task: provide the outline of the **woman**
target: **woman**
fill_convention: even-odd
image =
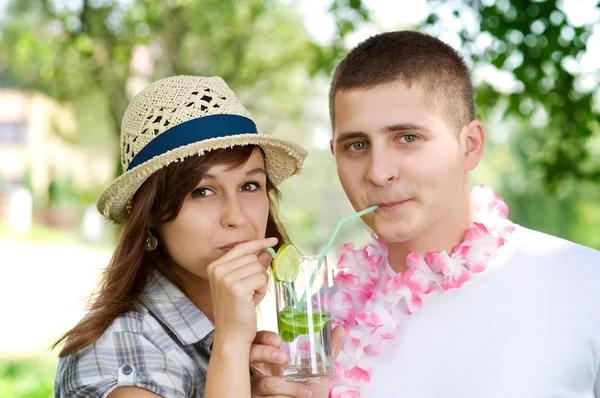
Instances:
[[[109,219],[122,225],[121,237],[87,316],[56,343],[65,343],[60,353],[55,389],[57,397],[232,397],[250,397],[249,349],[256,333],[255,307],[266,294],[268,278],[266,271],[272,257],[262,249],[277,248],[288,239],[277,220],[275,204],[278,194],[276,185],[299,171],[307,152],[296,144],[258,133],[250,116],[221,78],[179,76],[156,81],[134,97],[122,121],[121,144],[123,172],[100,196],[97,209]]]

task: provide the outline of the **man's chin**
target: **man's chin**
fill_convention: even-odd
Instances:
[[[389,244],[395,244],[407,242],[413,238],[415,234],[413,228],[402,228],[383,225],[379,225],[375,224],[371,228],[379,238]]]

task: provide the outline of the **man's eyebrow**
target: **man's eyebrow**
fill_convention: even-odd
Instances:
[[[386,133],[395,132],[430,132],[427,128],[419,124],[413,123],[401,123],[383,127],[383,131]]]
[[[362,132],[345,132],[347,133],[342,133],[336,137],[336,143],[340,143],[348,141],[354,139],[368,139],[368,135]]]

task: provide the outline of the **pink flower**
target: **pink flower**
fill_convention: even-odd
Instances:
[[[364,306],[368,303],[377,300],[378,288],[376,284],[370,283],[364,283],[354,290],[355,299],[358,305]]]
[[[404,274],[401,273],[397,274],[382,287],[382,294],[385,302],[395,305],[400,300],[403,298],[409,314],[415,312],[420,308],[422,301],[419,295],[413,292],[406,283]]]
[[[476,210],[480,211],[484,209],[488,203],[496,201],[502,201],[502,197],[494,192],[489,186],[483,185],[478,185],[471,188],[471,199],[474,206]]]
[[[471,271],[476,273],[481,272],[486,269],[491,255],[496,252],[499,247],[503,245],[504,240],[491,234],[483,224],[478,223],[474,223],[468,230],[464,241],[455,248],[452,257],[456,261],[460,263],[465,263],[467,268]]]
[[[330,398],[360,398],[361,396],[359,391],[354,389],[351,389],[343,385],[335,387],[331,390],[331,391],[329,395]]]
[[[355,250],[353,244],[349,243],[345,243],[340,249],[340,258],[338,262],[337,268],[340,269],[345,269],[349,268],[349,266],[354,264],[350,264],[346,261],[349,259],[349,256],[353,256]]]
[[[502,219],[506,219],[508,215],[508,206],[504,202],[496,200],[491,202],[487,204],[487,217],[494,217]]]
[[[346,292],[342,291],[338,291],[330,302],[330,308],[332,315],[332,321],[335,323],[342,324],[355,323],[355,311],[353,307],[353,301],[351,296]]]
[[[406,262],[409,269],[415,268],[424,271],[428,269],[429,269],[429,267],[426,262],[424,258],[420,253],[416,252],[412,251],[414,252],[409,253],[407,257],[406,258]]]
[[[368,343],[364,347],[363,351],[367,354],[372,356],[376,356],[380,354],[388,343],[394,338],[398,326],[395,321],[390,323],[380,326],[374,328],[371,333],[368,339]]]
[[[357,361],[364,355],[364,347],[367,343],[368,336],[372,327],[355,325],[347,331],[338,360],[343,362],[345,368],[351,367],[355,366]]]
[[[426,272],[414,268],[407,270],[404,276],[405,283],[414,294],[429,294],[435,288],[434,281]]]
[[[334,279],[335,284],[338,289],[346,291],[351,290],[358,286],[360,282],[358,277],[348,272],[342,270],[338,272]]]
[[[366,370],[359,367],[355,366],[347,372],[346,377],[353,385],[358,385],[370,382],[370,380],[372,371],[371,367]]]
[[[483,224],[478,222],[474,222],[466,232],[464,240],[462,244],[466,244],[471,245],[474,243],[479,243],[478,240],[487,236],[490,234],[487,228]]]
[[[387,259],[387,247],[383,241],[377,239],[374,243],[367,245],[365,248],[366,253],[370,260],[371,266],[371,271],[379,271],[379,266],[383,260]]]
[[[338,264],[339,269],[345,270],[344,275],[340,277],[340,282],[344,283],[344,286],[350,288],[354,284],[378,283],[379,275],[379,266],[382,256],[370,256],[366,248],[354,250],[352,244],[345,244],[340,251],[340,260]],[[344,279],[347,274],[353,275],[354,277],[347,280]]]
[[[329,384],[330,390],[336,386],[342,385],[345,377],[345,370],[340,362],[336,360],[334,363],[334,374],[333,376],[329,378]]]
[[[387,244],[382,239],[378,238],[376,234],[370,229],[368,229],[368,231],[371,236],[373,240],[368,246],[369,246],[376,250],[383,252],[387,255]]]
[[[350,358],[358,359],[362,356],[363,352],[363,342],[360,338],[354,337],[345,338],[342,348],[345,354]]]
[[[394,320],[390,313],[390,310],[386,309],[382,303],[373,303],[372,305],[365,307],[365,311],[356,313],[356,317],[357,323],[360,327],[362,325],[370,327],[376,327],[390,324],[394,323]]]
[[[427,261],[435,272],[438,268],[446,278],[446,283],[449,288],[460,288],[464,283],[470,279],[471,275],[468,269],[462,264],[453,259],[445,252],[435,253],[431,252],[427,254]]]
[[[489,220],[481,220],[486,222],[487,227],[494,236],[501,237],[507,239],[514,230],[515,229],[515,225],[507,219],[502,219],[497,218]]]

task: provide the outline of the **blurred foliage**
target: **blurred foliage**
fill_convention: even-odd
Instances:
[[[512,73],[521,87],[515,92],[502,92],[488,83],[477,87],[477,104],[479,113],[485,113],[500,103],[507,104],[503,108],[507,116],[519,117],[525,126],[538,125],[539,133],[527,136],[527,142],[536,149],[528,153],[527,163],[541,171],[541,177],[551,192],[555,193],[564,185],[571,185],[573,181],[591,181],[600,182],[600,162],[590,156],[588,141],[592,135],[600,135],[599,114],[594,109],[594,100],[600,100],[597,95],[600,69],[585,75],[576,70],[586,50],[586,44],[594,25],[571,26],[558,1],[502,0],[469,0],[460,4],[456,3],[453,12],[455,18],[460,21],[469,21],[468,13],[476,15],[480,29],[471,29],[464,23],[459,32],[463,42],[462,51],[477,64],[491,64],[499,70]],[[449,23],[439,12],[441,3],[432,1],[432,11],[427,22],[434,30]],[[482,48],[478,38],[483,32],[489,44]],[[583,84],[585,78],[593,84]]]
[[[113,131],[118,134],[120,122],[132,93],[128,86],[135,77],[148,81],[176,74],[219,75],[237,92],[248,92],[248,98],[277,97],[283,93],[294,106],[299,104],[288,96],[298,93],[288,87],[289,79],[308,70],[314,75],[322,71],[330,73],[335,61],[344,53],[343,38],[354,30],[357,22],[347,16],[355,9],[364,21],[368,16],[360,1],[333,1],[330,12],[337,18],[338,33],[330,46],[318,45],[310,40],[300,17],[284,1],[268,0],[253,0],[241,2],[232,0],[174,1],[137,0],[129,2],[84,0],[65,3],[51,0],[12,0],[7,7],[7,14],[2,23],[2,37],[0,41],[0,78],[3,85],[13,85],[26,89],[40,90],[59,100],[75,103],[89,95],[96,95],[110,113]],[[148,46],[152,64],[148,70],[136,70],[131,61],[140,45]],[[256,103],[247,103],[251,111],[259,109]]]
[[[504,121],[504,128],[509,132],[489,129],[486,153],[481,165],[475,172],[477,183],[491,184],[503,197],[509,207],[509,217],[518,224],[591,247],[600,249],[600,230],[599,226],[600,204],[600,194],[592,182],[572,182],[568,185],[563,183],[556,194],[549,194],[544,183],[542,171],[530,165],[531,153],[536,151],[536,139],[545,134],[545,130],[541,128],[535,129],[525,125],[519,118],[514,117]],[[483,121],[492,126],[498,123],[497,112],[493,112],[491,117],[486,117]]]
[[[26,358],[22,359],[0,359],[0,398],[50,398],[54,396],[54,374],[56,367],[56,360],[50,360],[46,358]]]
[[[316,119],[311,104],[336,62],[345,52],[344,38],[369,17],[361,1],[334,0],[328,9],[336,22],[336,31],[332,43],[325,45],[313,41],[305,28],[301,15],[294,10],[294,1],[274,0],[253,0],[241,2],[230,0],[168,0],[102,1],[10,0],[0,24],[0,85],[44,92],[53,98],[72,105],[76,114],[78,131],[76,143],[102,151],[115,158],[115,174],[121,173],[118,160],[120,121],[132,95],[149,82],[174,74],[219,75],[226,81],[254,116],[261,131],[292,139],[310,148]],[[301,218],[315,217],[321,225],[332,225],[345,214],[346,208],[316,204],[305,210],[305,196],[292,194],[287,191],[306,193],[306,188],[315,179],[299,176],[286,186],[284,203],[296,212],[281,212],[291,216],[290,233],[296,239],[306,242],[308,250],[316,241],[303,238],[314,236],[314,228],[308,224],[295,222],[299,213]],[[321,189],[324,203],[346,202],[343,192],[334,185],[327,184]],[[52,199],[63,203],[74,196],[93,202],[97,199],[89,192],[76,192],[65,199],[51,194]],[[334,181],[336,168],[320,169],[321,159],[310,160],[324,177]]]
[[[55,0],[10,0],[0,26],[0,85],[42,91],[54,98],[73,105],[78,121],[77,145],[87,145],[117,157],[120,120],[132,95],[149,82],[172,74],[222,75],[257,119],[260,130],[295,140],[311,148],[316,125],[327,125],[318,108],[327,109],[323,88],[334,66],[346,52],[346,37],[371,20],[371,11],[362,0],[330,0],[328,11],[334,22],[335,33],[328,44],[313,40],[304,26],[301,15],[294,10],[295,0],[251,0],[242,2],[231,0],[130,0],[83,0],[66,2]],[[489,113],[502,110],[501,123],[511,123],[508,153],[518,163],[512,167],[502,164],[497,174],[507,176],[497,181],[496,189],[510,193],[515,221],[547,231],[561,230],[561,236],[575,237],[577,217],[595,211],[596,188],[586,184],[600,181],[600,165],[590,153],[590,139],[600,136],[600,125],[593,107],[594,91],[582,84],[583,77],[569,65],[581,60],[592,26],[571,26],[558,1],[495,0],[471,0],[464,2],[429,1],[430,15],[422,29],[439,36],[451,25],[460,26],[461,50],[474,65],[489,65],[513,75],[520,86],[514,93],[484,81],[475,91],[479,117],[485,121]],[[337,220],[351,211],[337,180],[331,156],[316,148],[306,162],[304,173],[283,184],[284,199],[281,212],[292,237],[305,251],[317,251]],[[540,215],[540,201],[549,206],[545,212],[568,208],[573,210],[560,212],[555,218]],[[95,201],[94,191],[69,194],[87,202]],[[341,232],[340,241],[353,236],[349,228]],[[582,182],[585,192],[580,192],[576,182]],[[450,16],[441,12],[452,8]]]
[[[559,1],[498,0],[471,0],[459,3],[430,2],[432,8],[424,30],[438,36],[451,25],[460,26],[458,32],[462,43],[461,50],[474,67],[491,65],[499,71],[513,75],[517,90],[499,86],[497,82],[485,80],[476,87],[476,105],[478,116],[486,125],[489,139],[482,166],[490,169],[482,183],[492,184],[503,196],[510,208],[510,218],[519,224],[596,248],[600,249],[600,163],[598,143],[600,136],[598,83],[600,79],[600,70],[583,72],[578,70],[594,25],[571,26]],[[474,19],[479,23],[476,29],[463,22]],[[453,7],[451,16],[443,8]]]
[[[48,188],[48,205],[51,207],[60,207],[64,206],[75,205],[78,203],[76,199],[76,193],[70,176],[65,176],[63,177],[53,177],[50,182]]]

